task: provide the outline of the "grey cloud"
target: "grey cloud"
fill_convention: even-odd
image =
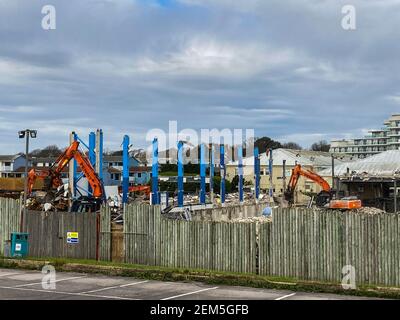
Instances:
[[[400,25],[399,1],[352,1],[357,8],[358,30],[346,33],[340,26],[342,1],[226,1],[204,1],[186,0],[172,6],[160,7],[149,1],[129,0],[111,1],[51,1],[57,10],[57,30],[46,32],[40,28],[41,8],[47,1],[0,1],[0,136],[0,152],[23,150],[16,140],[16,130],[29,126],[38,128],[40,133],[36,146],[57,143],[64,146],[68,141],[68,131],[77,130],[84,136],[91,130],[102,127],[106,135],[106,146],[117,149],[124,134],[130,134],[136,146],[144,146],[145,132],[153,128],[167,129],[169,120],[179,120],[179,128],[255,128],[257,136],[266,135],[285,140],[294,140],[306,146],[320,137],[327,139],[361,134],[365,128],[379,127],[385,118],[398,110],[399,53],[398,32]]]

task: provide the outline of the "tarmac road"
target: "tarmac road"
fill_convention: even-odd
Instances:
[[[328,294],[293,292],[281,290],[261,289],[245,287],[223,286],[215,286],[194,282],[167,282],[138,279],[126,277],[113,277],[102,275],[56,272],[55,289],[43,289],[42,284],[43,274],[38,271],[7,269],[0,269],[0,299],[47,300],[142,300],[262,300],[346,300],[369,299],[351,296]]]

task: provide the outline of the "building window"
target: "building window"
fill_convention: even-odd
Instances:
[[[139,172],[137,175],[138,178],[141,178],[142,176],[141,172],[140,174]]]
[[[11,166],[11,162],[5,162],[5,166]]]
[[[113,180],[118,180],[116,181],[120,180],[120,174],[115,174],[115,179]]]

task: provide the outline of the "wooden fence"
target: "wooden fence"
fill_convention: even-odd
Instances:
[[[238,272],[319,281],[340,282],[343,278],[342,270],[346,266],[354,267],[357,284],[369,284],[393,286],[400,286],[400,216],[395,214],[369,215],[329,210],[297,209],[274,209],[273,222],[261,223],[258,227],[253,223],[195,222],[190,222],[165,219],[161,217],[159,207],[141,206],[130,206],[126,207],[124,232],[125,238],[125,261],[129,263]]]
[[[7,241],[11,239],[11,232],[20,232],[21,208],[20,201],[8,198],[0,198],[0,255],[4,255],[4,247]]]
[[[40,212],[28,211],[24,218],[24,231],[29,233],[29,256],[36,257],[76,258],[83,259],[96,259],[96,253],[98,246],[97,240],[98,216],[96,213],[81,213],[59,212]],[[79,238],[78,243],[67,243],[67,232],[77,232]]]
[[[101,208],[100,217],[100,229],[99,242],[100,250],[99,259],[103,261],[111,261],[111,236],[112,238],[111,231],[111,216],[110,209],[108,206],[104,206]]]
[[[127,206],[124,215],[125,255],[126,262],[139,264],[156,265],[171,267],[203,269],[248,273],[256,273],[256,228],[255,224],[212,222],[189,222],[165,219],[161,217],[160,207],[154,206],[141,205],[139,206]]]
[[[260,274],[320,281],[341,282],[343,277],[342,270],[344,266],[353,266],[355,270],[356,283],[395,286],[400,286],[400,216],[396,214],[389,214],[369,215],[328,210],[320,211],[309,209],[275,209],[273,215],[273,223],[261,224],[260,229]]]
[[[29,233],[30,256],[43,257],[64,257],[109,260],[114,256],[113,251],[124,252],[124,260],[128,263],[249,273],[271,276],[290,277],[306,280],[340,282],[343,277],[342,271],[344,266],[354,266],[357,284],[400,286],[400,215],[394,214],[369,215],[328,210],[298,209],[273,209],[273,222],[262,223],[257,226],[253,223],[193,222],[170,220],[162,217],[160,206],[130,205],[125,207],[124,218],[124,244],[113,245],[112,228],[109,209],[104,207],[99,215],[92,213],[57,213],[29,212],[24,218],[24,231]],[[0,198],[0,254],[3,254],[4,242],[10,239],[10,232],[19,231],[20,217],[20,201]],[[67,244],[67,232],[79,232],[79,244]]]

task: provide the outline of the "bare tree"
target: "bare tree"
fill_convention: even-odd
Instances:
[[[312,144],[311,146],[311,150],[314,151],[318,151],[329,152],[330,146],[330,144],[325,140],[321,140],[317,142]]]
[[[298,150],[302,150],[302,147],[298,144],[294,142],[287,142],[282,145],[283,148],[288,149]]]

